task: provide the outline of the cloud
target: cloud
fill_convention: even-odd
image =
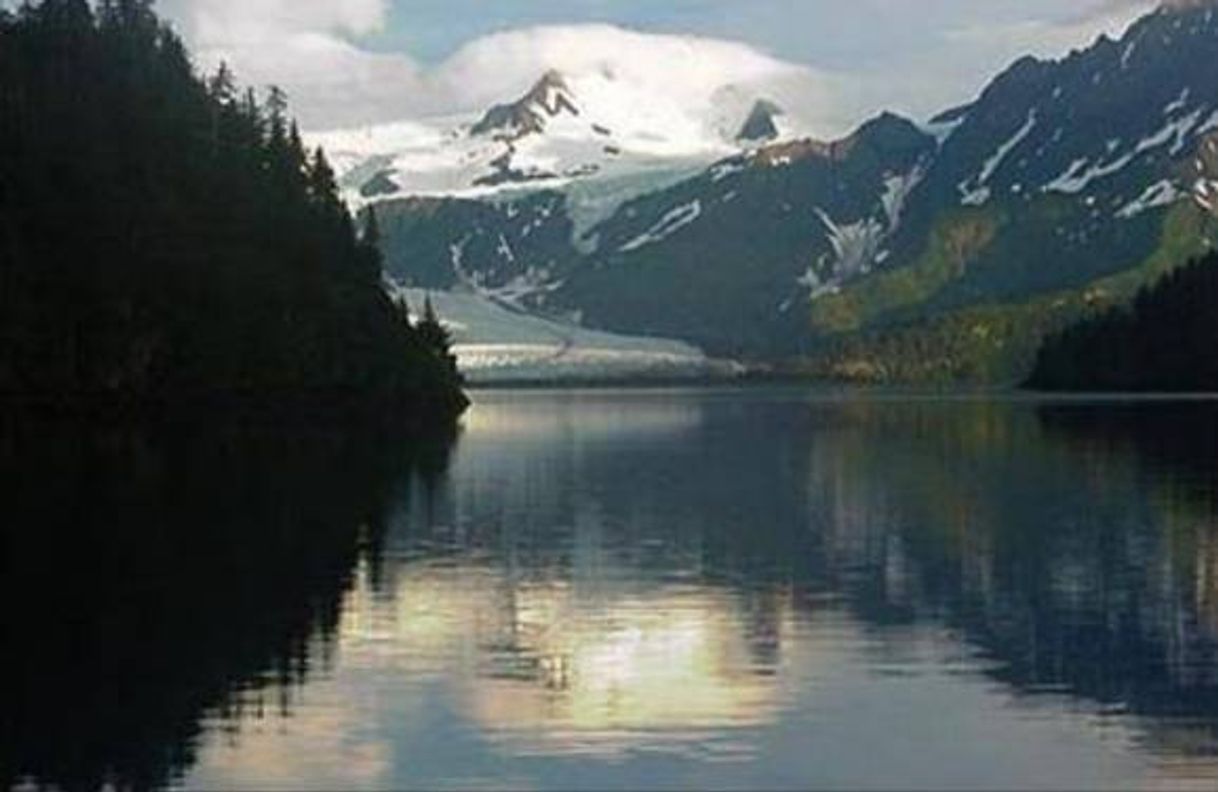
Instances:
[[[995,47],[1012,53],[1037,55],[1042,57],[1057,56],[1072,49],[1089,45],[1100,33],[1118,37],[1135,20],[1161,3],[1157,0],[1103,0],[1074,13],[1059,17],[1040,17],[1023,19],[1004,25],[980,24],[948,30],[945,34],[946,39],[961,46],[976,46]]]
[[[244,83],[259,86],[274,84],[286,89],[295,112],[307,129],[331,128],[479,110],[522,93],[548,68],[574,75],[594,71],[613,72],[627,83],[648,84],[652,94],[685,106],[709,104],[713,93],[727,84],[768,94],[794,111],[805,109],[814,128],[842,132],[849,123],[832,115],[831,79],[805,66],[781,61],[745,44],[704,37],[647,33],[601,24],[540,26],[490,34],[466,43],[441,63],[425,68],[406,54],[375,52],[360,44],[362,36],[379,30],[386,22],[387,0],[170,0],[164,8],[195,49],[200,67],[211,70],[222,60],[230,63]]]
[[[714,94],[728,84],[760,92],[786,93],[796,103],[827,99],[831,79],[807,67],[777,59],[744,44],[702,37],[645,33],[608,25],[542,26],[488,35],[463,46],[429,75],[436,88],[477,108],[519,93],[551,67],[571,76],[596,72],[610,74],[624,83],[648,87],[648,92],[686,107],[709,106]]]
[[[388,13],[388,0],[257,0],[256,4],[245,0],[166,0],[160,5],[169,15],[183,21],[189,33],[203,43],[263,40],[269,34],[313,32],[328,32],[361,36],[379,30],[385,25]]]
[[[729,82],[777,100],[820,137],[835,136],[882,108],[922,118],[973,97],[995,73],[1020,55],[1056,56],[1090,42],[1100,31],[1118,35],[1133,19],[1156,4],[1154,0],[1090,0],[1067,4],[1056,0],[925,0],[908,4],[887,0],[856,0],[848,7],[829,1],[758,0],[745,6],[732,0],[690,0],[675,17],[659,16],[653,4],[628,0],[590,0],[586,3],[494,0],[494,13],[484,11],[493,0],[440,0],[411,4],[398,0],[161,0],[161,7],[176,21],[206,69],[228,59],[246,84],[277,84],[287,90],[304,127],[315,130],[473,111],[518,95],[548,67],[570,72],[608,68],[687,101],[704,101],[717,87]],[[424,65],[406,52],[409,26],[404,15],[447,32],[446,58]],[[598,16],[616,18],[625,25],[567,24],[511,28],[525,19],[592,19]],[[728,37],[784,45],[785,57],[817,64],[794,63]],[[397,42],[398,51],[375,50],[370,43]],[[671,33],[639,32],[667,24]],[[691,26],[700,28],[702,36],[684,35]],[[506,29],[486,34],[496,24]]]
[[[306,126],[325,126],[336,120],[351,124],[380,120],[384,113],[408,104],[420,81],[418,65],[406,55],[372,52],[358,44],[359,38],[382,29],[388,14],[388,0],[163,0],[161,8],[195,49],[198,66],[213,70],[222,60],[231,63],[243,83],[256,86],[277,85],[288,91],[294,111]]]

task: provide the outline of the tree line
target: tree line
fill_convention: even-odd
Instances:
[[[1169,273],[1157,283],[1141,290],[1129,306],[1112,310],[1081,321],[1045,341],[1027,385],[1042,390],[1218,392],[1218,253],[1211,253]]]
[[[335,175],[322,150],[306,151],[282,90],[241,90],[227,66],[206,77],[197,75],[181,39],[153,12],[151,0],[44,0],[0,13],[0,394],[63,402],[135,402],[201,399],[368,400],[421,411],[458,410],[465,404],[447,334],[432,313],[417,323],[383,288],[375,213],[361,235],[339,197]]]

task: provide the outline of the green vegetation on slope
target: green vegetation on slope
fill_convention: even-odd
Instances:
[[[952,214],[940,222],[925,253],[911,268],[878,274],[814,304],[813,321],[821,336],[817,345],[797,367],[803,372],[817,377],[871,383],[902,383],[1016,385],[1031,371],[1042,340],[1080,319],[1129,302],[1141,288],[1209,249],[1218,237],[1218,220],[1187,201],[1163,212],[1159,239],[1151,254],[1135,266],[1091,281],[1083,286],[1007,301],[995,301],[937,312],[928,309],[938,294],[967,269],[968,262],[983,252],[1003,222],[997,215],[976,209]]]
[[[860,330],[886,314],[925,302],[950,281],[963,275],[970,261],[983,252],[994,239],[1003,220],[1000,215],[987,209],[962,208],[945,215],[933,230],[926,250],[912,265],[880,273],[864,280],[842,292],[824,297],[813,304],[813,326],[818,332],[843,333]]]

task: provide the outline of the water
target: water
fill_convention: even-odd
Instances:
[[[4,777],[27,782],[216,788],[1181,788],[1218,786],[1218,403],[884,398],[759,389],[619,392],[482,392],[455,443],[322,429],[193,429],[154,434],[11,430],[4,448],[11,555],[9,621],[14,650]]]

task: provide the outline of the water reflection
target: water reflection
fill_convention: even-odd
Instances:
[[[482,393],[451,459],[443,447],[423,460],[370,434],[267,441],[237,451],[214,435],[183,441],[179,452],[96,456],[62,479],[62,448],[25,472],[27,482],[61,475],[57,498],[21,501],[14,511],[55,529],[20,535],[25,618],[16,625],[41,643],[25,673],[17,770],[48,780],[84,781],[105,771],[138,783],[171,780],[204,788],[331,787],[979,787],[1214,786],[1218,773],[1218,406],[1211,403],[1064,403],[898,400],[761,391]],[[127,604],[152,587],[158,608],[101,607],[108,624],[72,662],[45,614],[92,608],[99,579]],[[138,554],[110,551],[101,564],[63,567],[63,537],[78,537],[76,525],[137,524]],[[131,698],[124,725],[147,736],[138,755],[99,724]],[[99,716],[65,724],[64,713],[100,698]],[[196,538],[168,541],[170,524]],[[80,754],[46,746],[93,745]],[[117,680],[121,694],[97,692]]]
[[[359,557],[376,559],[388,506],[407,496],[401,485],[417,462],[442,465],[447,439],[399,439],[372,429],[199,424],[101,428],[6,415],[0,427],[0,471],[5,509],[5,620],[9,651],[0,783],[35,782],[79,789],[160,787],[193,764],[209,716],[223,723],[224,739],[237,739],[241,723],[291,714],[297,693],[310,677],[331,667],[342,596]]]

